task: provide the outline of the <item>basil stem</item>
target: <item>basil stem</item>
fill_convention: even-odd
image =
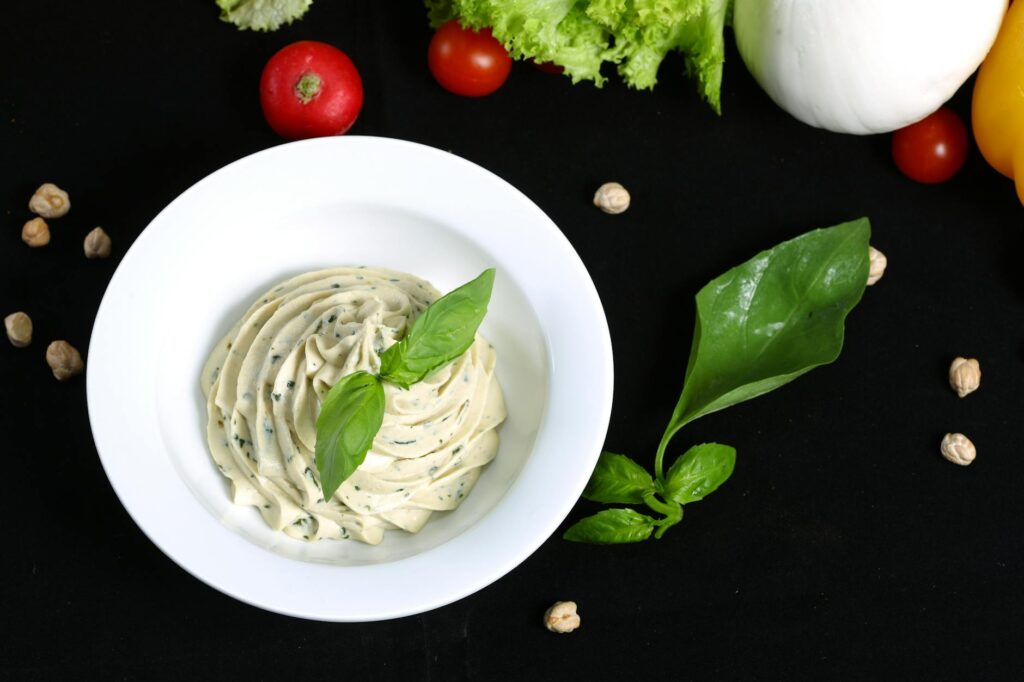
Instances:
[[[695,502],[717,489],[731,475],[735,462],[735,449],[712,443],[692,447],[673,464],[666,478],[664,460],[670,442],[684,425],[702,416],[772,391],[818,366],[835,361],[843,346],[845,317],[861,299],[868,277],[870,225],[866,217],[825,229],[814,230],[761,253],[708,283],[696,296],[697,317],[681,395],[655,452],[653,485],[647,485],[643,468],[623,455],[603,454],[589,485],[587,499],[604,502],[637,503],[637,498],[665,518],[650,521],[656,538],[682,519],[682,505]],[[599,534],[604,526],[596,523],[566,539],[589,542],[617,542],[622,533],[609,531],[607,538]]]

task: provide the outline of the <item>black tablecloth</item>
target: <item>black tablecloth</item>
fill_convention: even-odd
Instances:
[[[184,676],[265,679],[866,679],[1006,679],[1019,672],[1024,466],[1020,423],[1024,352],[1021,296],[1022,209],[1010,184],[987,166],[974,147],[962,172],[945,186],[922,186],[901,177],[889,159],[889,137],[839,136],[801,125],[774,105],[752,80],[729,41],[720,119],[698,99],[678,57],[666,60],[655,92],[631,92],[615,78],[602,90],[517,64],[507,84],[491,97],[465,100],[440,90],[425,67],[430,32],[420,3],[318,0],[304,20],[273,34],[242,33],[219,21],[213,0],[182,2],[24,2],[5,6],[0,31],[0,206],[4,225],[2,313],[26,309],[36,322],[36,342],[25,351],[0,343],[0,375],[4,389],[2,614],[7,633],[0,641],[0,676],[12,679],[158,679]],[[648,464],[682,384],[693,324],[693,295],[706,281],[768,246],[811,229],[867,214],[890,269],[848,319],[846,347],[838,361],[764,397],[698,421],[685,429],[677,446],[714,439],[737,446],[735,476],[660,541],[620,547],[575,546],[554,536],[509,575],[469,598],[422,615],[371,624],[325,624],[262,612],[208,588],[165,557],[135,526],[106,480],[90,434],[83,378],[59,385],[42,359],[47,342],[63,337],[86,352],[97,306],[120,257],[158,211],[192,183],[232,160],[280,142],[261,118],[256,87],[263,64],[276,49],[301,37],[326,41],[345,49],[362,71],[367,100],[352,134],[396,137],[447,149],[504,177],[536,202],[566,234],[589,269],[608,313],[616,364],[615,402],[606,445]],[[69,188],[75,208],[52,226],[53,242],[33,251],[19,241],[29,195],[44,180]],[[980,358],[984,374],[981,391],[961,401],[946,386],[946,367],[956,354]],[[577,600],[584,626],[571,636],[556,636],[540,627],[540,614],[555,599]],[[595,187],[612,179],[630,188],[634,205],[622,216],[605,216],[589,203]],[[978,461],[964,469],[942,460],[937,447],[945,431],[966,432],[978,445]],[[104,262],[83,259],[80,239],[97,224],[113,237],[114,256]],[[952,102],[965,117],[969,112],[970,83]],[[597,509],[580,501],[566,524]]]

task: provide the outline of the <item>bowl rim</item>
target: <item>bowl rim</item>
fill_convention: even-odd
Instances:
[[[492,172],[459,156],[419,143],[373,136],[345,136],[313,139],[282,144],[247,155],[212,172],[181,193],[153,218],[126,252],[107,287],[97,313],[90,342],[86,378],[89,419],[102,466],[120,502],[145,535],[168,557],[202,582],[245,603],[274,612],[314,620],[352,622],[383,620],[424,612],[464,598],[507,574],[543,544],[566,518],[582,492],[601,451],[611,415],[614,373],[610,334],[600,298],[584,264],[563,233],[541,209],[515,187]],[[487,564],[476,570],[461,570],[431,597],[420,596],[406,604],[344,611],[305,600],[301,606],[253,592],[251,584],[233,581],[231,574],[211,568],[174,535],[172,526],[156,518],[150,505],[129,485],[132,477],[114,451],[118,444],[105,405],[113,385],[104,372],[115,358],[109,329],[118,313],[117,297],[129,272],[161,232],[173,227],[175,211],[224,179],[259,164],[275,165],[319,150],[342,151],[349,159],[383,152],[438,164],[453,172],[470,174],[534,217],[529,228],[550,249],[556,249],[578,310],[572,311],[590,333],[587,344],[592,347],[593,365],[580,401],[587,404],[571,414],[585,413],[587,428],[573,442],[587,464],[572,471],[558,471],[559,495],[545,497],[542,507],[528,509],[529,524],[520,524],[507,542],[488,537],[488,519],[509,506],[530,501],[524,487],[528,482],[541,488],[548,484],[534,472],[524,479],[539,446],[541,434],[559,428],[548,419],[549,405],[523,470],[495,506],[461,534],[423,553],[382,564],[363,566],[339,566],[302,562],[256,547],[219,522],[192,496],[201,512],[226,532],[220,538],[196,540],[197,551],[221,552],[240,562],[259,552],[273,571],[286,570],[279,560],[298,566],[302,579],[326,585],[338,580],[337,571],[377,587],[441,558],[450,570],[456,558],[451,547],[475,540],[485,545]],[[563,400],[569,389],[555,381],[566,365],[565,338],[552,339],[538,312],[538,319],[548,352],[550,401]],[[536,302],[528,297],[527,302],[536,310]],[[569,377],[578,381],[570,366]]]

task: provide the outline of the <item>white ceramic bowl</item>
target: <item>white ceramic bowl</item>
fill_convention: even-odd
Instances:
[[[287,144],[255,154],[220,169],[185,192],[156,217],[128,251],[112,279],[97,315],[88,358],[87,390],[92,429],[103,466],[121,502],[148,537],[179,565],[210,585],[245,602],[280,613],[321,620],[358,621],[398,617],[438,607],[481,589],[519,564],[556,530],[579,496],[598,457],[609,421],[613,380],[610,340],[601,304],[584,266],[557,227],[527,198],[500,178],[456,156],[417,144],[381,138],[339,136]],[[447,291],[493,265],[498,269],[493,298],[482,331],[498,350],[498,373],[509,408],[498,454],[460,508],[434,517],[418,535],[393,531],[375,548],[352,541],[301,542],[269,529],[254,509],[230,504],[227,483],[212,462],[205,441],[205,409],[199,386],[201,367],[210,350],[257,295],[287,277],[317,268],[363,263],[412,273]]]

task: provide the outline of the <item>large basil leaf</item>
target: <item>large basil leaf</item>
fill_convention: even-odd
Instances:
[[[649,538],[655,526],[655,519],[627,508],[605,510],[581,520],[569,528],[563,535],[563,539],[575,542],[594,544],[620,544],[644,541]]]
[[[358,371],[344,377],[331,388],[323,402],[316,424],[315,460],[325,500],[330,500],[338,488],[363,462],[382,423],[385,407],[385,398],[382,384],[376,376],[363,371]]]
[[[736,450],[732,447],[715,443],[707,443],[694,446],[676,460],[668,470],[663,488],[665,497],[681,504],[698,501],[715,490],[730,477],[734,469],[736,458]]]
[[[710,282],[696,295],[697,313],[694,338],[682,393],[665,434],[670,438],[681,426],[702,416],[771,391],[815,367],[834,361],[842,349],[845,317],[862,296],[868,278],[870,225],[866,217],[836,226],[812,231],[761,253]]]
[[[642,467],[627,456],[602,451],[596,467],[583,493],[583,497],[594,502],[611,503],[639,504],[643,503],[643,494],[654,490],[654,483],[650,474]]]
[[[388,348],[381,356],[380,378],[407,389],[441,367],[464,353],[473,343],[476,332],[486,314],[496,271],[492,268],[485,271],[475,279],[443,296],[429,306],[414,322],[402,340]]]

